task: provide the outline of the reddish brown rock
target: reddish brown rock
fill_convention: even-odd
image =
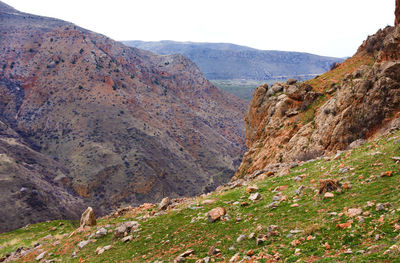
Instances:
[[[218,220],[223,216],[227,213],[226,212],[225,208],[219,207],[217,207],[208,212],[208,221],[210,222],[214,222]]]
[[[397,26],[400,22],[400,0],[396,0],[395,15],[395,26]]]

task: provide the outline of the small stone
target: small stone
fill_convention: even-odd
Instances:
[[[324,198],[333,198],[334,196],[334,194],[330,192],[326,192],[324,195]]]
[[[279,201],[283,198],[282,197],[281,195],[277,195],[273,196],[272,200],[275,201]]]
[[[210,256],[212,256],[220,253],[222,251],[219,249],[215,248],[215,246],[211,246],[213,247],[210,247],[208,254]]]
[[[234,257],[233,255],[229,261],[230,263],[234,263],[239,261],[240,260],[239,253],[235,254]]]
[[[246,235],[243,235],[243,234],[239,236],[236,241],[239,242],[241,242],[246,239]]]
[[[209,263],[210,261],[210,257],[206,256],[208,257],[203,258],[204,263]]]
[[[230,251],[234,251],[236,249],[234,248],[236,247],[232,246],[227,249]]]
[[[293,203],[295,204],[290,205],[290,207],[299,207],[299,204],[297,203]]]
[[[362,209],[360,208],[351,208],[350,210],[349,208],[347,212],[349,217],[354,217],[362,214]]]
[[[47,252],[48,251],[45,251],[43,252],[36,257],[36,260],[39,261],[43,259]]]
[[[253,232],[248,235],[248,239],[253,239],[255,237],[255,233]]]
[[[296,182],[298,182],[302,180],[303,179],[299,176],[297,176],[292,179]]]
[[[203,203],[201,204],[205,205],[214,203],[218,200],[214,199],[207,199],[201,202]]]
[[[107,235],[107,230],[104,228],[99,228],[101,229],[97,230],[95,234],[96,238],[100,238],[106,235]]]
[[[100,247],[96,249],[96,254],[99,255],[103,254],[105,251],[105,249]]]
[[[83,240],[85,241],[80,241],[82,242],[78,243],[77,247],[78,245],[79,249],[81,249],[85,246],[91,242],[88,240]]]
[[[178,263],[186,261],[185,260],[185,258],[180,256],[178,256],[178,257],[174,259],[174,263]]]
[[[292,234],[296,234],[304,232],[304,230],[296,229],[292,230],[289,232]]]
[[[159,209],[162,210],[166,210],[170,204],[171,202],[169,197],[164,197],[166,198],[163,198],[159,205]]]
[[[268,209],[272,209],[277,207],[278,205],[279,204],[275,201],[271,203],[265,206],[267,207],[264,208]]]
[[[301,195],[305,187],[302,185],[300,186],[299,186],[297,190],[295,192],[296,195]]]
[[[264,242],[264,238],[257,237],[256,240],[256,244],[259,245],[263,243]]]
[[[258,193],[254,193],[250,195],[249,200],[255,201],[261,199],[261,195]]]
[[[214,222],[216,221],[226,214],[226,212],[225,208],[219,207],[213,209],[208,212],[208,221],[210,222]]]
[[[110,245],[106,245],[108,246],[104,246],[104,250],[106,250],[106,251],[110,249],[111,249],[112,246]]]
[[[129,242],[129,241],[133,240],[133,236],[132,235],[128,235],[130,236],[127,236],[121,239],[123,243],[124,242],[125,244],[125,242]]]
[[[131,232],[132,229],[137,229],[139,226],[138,222],[134,221],[130,221],[121,223],[115,228],[114,233],[114,237],[119,238],[123,237],[127,235],[127,233]]]
[[[259,189],[257,185],[251,185],[253,186],[248,186],[246,190],[247,193],[252,193],[258,191]]]
[[[385,208],[383,204],[382,203],[378,203],[377,205],[376,203],[376,211],[381,211],[385,210]]]
[[[353,253],[351,249],[347,249],[344,253],[345,254],[352,254]]]
[[[96,225],[96,218],[93,210],[92,207],[88,207],[82,215],[80,221],[80,227],[82,228],[86,226],[92,226]]]

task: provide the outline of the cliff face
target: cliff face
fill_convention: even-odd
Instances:
[[[244,148],[244,126],[240,118],[244,113],[244,102],[218,89],[203,77],[196,65],[181,55],[160,56],[149,52],[125,46],[108,38],[60,20],[36,16],[19,12],[1,3],[0,10],[0,48],[0,105],[1,119],[21,137],[29,147],[55,161],[47,164],[53,167],[54,162],[64,167],[65,178],[59,183],[73,195],[100,210],[110,210],[121,205],[133,205],[148,201],[157,201],[166,196],[194,195],[213,189],[220,184],[229,180],[234,173]]]
[[[269,87],[265,85],[260,87],[256,90],[250,107],[245,117],[246,129],[246,143],[249,149],[244,158],[235,178],[252,174],[255,170],[268,170],[277,163],[302,161],[314,158],[323,154],[345,149],[354,141],[371,137],[381,129],[389,128],[400,124],[400,56],[400,26],[386,28],[369,37],[359,49],[356,55],[349,59],[333,70],[319,77],[304,83],[278,83]]]

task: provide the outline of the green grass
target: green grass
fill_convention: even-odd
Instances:
[[[386,135],[357,149],[344,152],[338,160],[315,160],[292,169],[289,175],[281,177],[271,177],[254,183],[258,185],[262,199],[255,202],[248,200],[249,194],[244,187],[213,193],[206,197],[198,197],[175,211],[171,210],[160,216],[150,216],[157,208],[142,211],[138,214],[116,218],[105,218],[98,220],[98,225],[116,224],[125,220],[137,220],[140,224],[140,230],[129,243],[123,243],[109,234],[88,245],[79,251],[76,245],[88,235],[95,232],[98,227],[92,227],[89,231],[69,237],[61,234],[71,232],[74,228],[73,224],[67,221],[60,227],[59,221],[38,224],[0,235],[1,256],[21,246],[29,246],[50,233],[57,236],[62,244],[52,246],[55,239],[44,244],[44,249],[52,253],[47,259],[58,259],[64,262],[79,262],[80,258],[83,262],[153,262],[157,260],[168,262],[189,248],[196,252],[185,261],[194,262],[198,259],[206,257],[210,247],[215,246],[222,251],[220,258],[213,256],[216,262],[226,262],[237,252],[242,259],[251,249],[259,262],[267,262],[267,254],[278,256],[286,262],[308,262],[313,260],[317,262],[398,262],[399,255],[383,253],[391,246],[400,243],[396,237],[400,232],[395,232],[395,223],[400,224],[400,198],[399,189],[400,175],[399,166],[390,157],[400,156],[400,131],[395,134]],[[335,198],[325,199],[316,193],[319,188],[319,180],[330,178],[350,183],[352,187],[341,192],[334,192]],[[239,235],[253,232],[267,234],[269,225],[279,225],[278,235],[269,237],[262,245],[257,245],[255,239],[247,239],[240,243],[235,241]],[[208,222],[205,214],[211,209],[218,206],[224,207],[231,218],[229,221]],[[274,209],[265,209],[266,205],[271,203],[275,187],[289,185],[281,194],[288,198]],[[362,208],[364,212],[369,212],[362,223],[355,218],[349,218],[345,212],[347,208]],[[375,206],[367,207],[368,200],[377,203],[390,203],[386,211],[376,211]],[[99,256],[94,253],[98,246],[112,245],[112,249]],[[352,227],[347,229],[339,229],[336,225],[353,220]],[[218,202],[208,205],[201,205],[201,200],[215,198]],[[302,196],[296,196],[295,191],[301,185],[305,186]],[[387,171],[395,171],[391,177],[380,177],[381,173]],[[346,173],[339,173],[342,166],[352,168]],[[250,203],[244,207],[232,203],[236,201]],[[290,235],[290,230],[303,229],[301,233]],[[292,179],[301,174],[303,178],[300,182]],[[71,253],[76,250],[78,258],[72,258]],[[35,255],[28,255],[26,261],[33,260]],[[294,247],[291,243],[295,240],[299,240],[299,244]],[[348,255],[343,252],[350,248],[353,253]],[[327,242],[330,247],[329,251],[324,247]],[[237,216],[243,219],[236,223]],[[262,227],[263,231],[257,231],[257,227]],[[57,230],[49,231],[55,225]],[[296,202],[299,207],[291,207]],[[228,249],[232,246],[236,248],[232,251]],[[296,249],[300,249],[299,254],[295,254]],[[330,215],[333,211],[338,215]],[[380,222],[381,215],[385,219]],[[383,154],[373,154],[379,151]],[[200,209],[190,209],[196,206]],[[380,238],[375,240],[377,234]]]

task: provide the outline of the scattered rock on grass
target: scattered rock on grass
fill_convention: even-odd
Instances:
[[[96,238],[100,238],[106,235],[107,235],[107,230],[104,228],[99,228],[101,229],[97,230],[95,234]]]
[[[48,251],[45,251],[41,253],[36,257],[37,262],[38,261],[39,261],[43,259],[47,252]]]
[[[139,226],[138,222],[134,221],[127,221],[129,222],[124,222],[119,224],[115,229],[114,231],[114,235],[116,238],[120,238],[124,236],[128,233],[132,231],[132,229],[137,229]]]
[[[130,241],[133,240],[133,236],[132,235],[128,235],[130,236],[127,236],[121,239],[123,243],[124,242],[125,243]]]
[[[210,222],[214,222],[216,221],[226,214],[226,212],[225,208],[220,207],[216,207],[208,212],[208,221]]]
[[[351,208],[350,210],[349,208],[347,212],[349,217],[353,217],[358,216],[362,214],[362,209],[360,208]]]
[[[324,198],[333,198],[334,196],[334,194],[329,192],[328,192],[324,194]]]
[[[91,242],[90,240],[86,240],[79,242],[77,246],[80,248],[78,249],[81,249]]]
[[[239,242],[241,242],[246,239],[246,235],[243,235],[243,234],[239,236],[236,241]]]
[[[257,185],[251,185],[253,186],[248,186],[246,190],[247,193],[252,193],[258,191],[259,189]]]
[[[254,193],[250,195],[249,200],[255,201],[261,199],[261,195],[258,193]]]
[[[383,204],[382,203],[378,203],[377,205],[376,203],[376,211],[381,211],[385,210],[385,208]]]

